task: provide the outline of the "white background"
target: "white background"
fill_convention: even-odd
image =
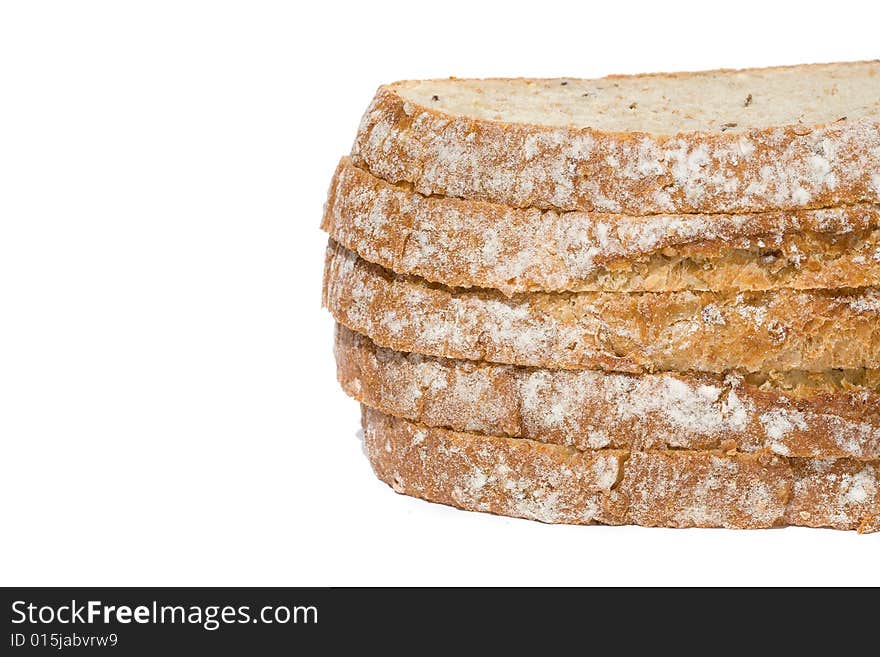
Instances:
[[[359,410],[335,385],[330,317],[319,307],[324,237],[318,228],[324,196],[337,159],[350,148],[361,115],[378,84],[401,78],[459,76],[571,76],[876,58],[877,3],[828,3],[710,2],[591,3],[363,2],[349,6],[323,2],[31,2],[0,4],[0,585],[675,584],[880,584],[879,535],[796,529],[749,532],[553,526],[456,511],[396,495],[374,478],[357,442]]]

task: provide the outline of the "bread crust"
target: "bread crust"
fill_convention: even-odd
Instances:
[[[861,534],[880,531],[880,465],[877,461],[863,464],[849,459],[792,459],[791,464],[794,476],[791,499],[786,511],[787,524],[815,527],[829,527],[841,529],[857,528]]]
[[[789,525],[823,526],[867,532],[876,530],[878,512],[878,463],[844,459],[815,462],[769,455],[679,450],[638,451],[606,450],[584,451],[517,438],[492,437],[421,426],[363,407],[364,449],[377,476],[397,492],[465,509],[556,523],[583,524],[631,524],[672,527],[718,527],[750,529]]]
[[[733,132],[684,132],[670,136],[640,132],[611,132],[579,127],[559,127],[473,118],[447,113],[403,98],[399,92],[407,81],[380,87],[362,119],[351,155],[356,164],[391,182],[410,182],[419,193],[489,201],[517,207],[551,208],[561,210],[607,211],[638,215],[665,213],[736,213],[786,209],[831,207],[843,204],[880,201],[880,124],[871,119],[846,120],[820,125],[785,125]]]
[[[345,392],[361,403],[387,414],[429,426],[499,436],[519,437],[582,449],[617,448],[631,450],[663,449],[769,451],[786,457],[880,460],[880,387],[840,386],[760,387],[739,373],[720,374],[676,373],[634,375],[591,371],[546,370],[408,354],[381,348],[368,339],[342,326],[337,326],[335,349],[338,381]],[[872,377],[880,384],[880,371]]]
[[[430,285],[421,280],[394,274],[362,260],[331,240],[327,253],[323,302],[338,322],[371,338],[378,345],[396,350],[461,359],[479,360],[553,369],[602,369],[637,373],[646,371],[689,370],[712,372],[794,370],[820,371],[835,368],[880,368],[880,292],[872,287],[856,291],[777,291],[731,294],[705,292],[528,294],[508,299],[498,291],[449,288]]]
[[[518,209],[492,203],[422,195],[403,185],[393,185],[342,159],[333,178],[321,225],[334,240],[368,260],[390,270],[451,286],[496,288],[508,295],[536,291],[635,291],[807,289],[880,285],[880,205],[860,204],[827,209],[737,214],[669,214],[641,217],[608,213]]]
[[[580,524],[590,524],[602,517],[604,500],[619,478],[622,463],[627,453],[621,450],[583,452],[559,446],[512,438],[482,439],[452,432],[427,428],[383,415],[364,406],[363,419],[365,451],[378,477],[398,492],[472,509],[554,522],[564,520]]]

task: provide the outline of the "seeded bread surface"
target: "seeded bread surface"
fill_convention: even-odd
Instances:
[[[880,201],[880,61],[613,77],[595,80],[557,79],[464,80],[460,79],[405,81],[381,87],[364,115],[352,153],[354,162],[389,182],[410,182],[419,193],[491,201],[512,206],[627,213],[637,215],[675,212],[730,213],[829,207],[845,204]]]

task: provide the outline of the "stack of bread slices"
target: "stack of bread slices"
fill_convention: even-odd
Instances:
[[[748,528],[794,525],[877,531],[880,523],[880,62],[581,79],[412,80],[381,87],[363,118],[351,156],[339,162],[325,208],[323,227],[329,234],[323,302],[336,319],[337,376],[346,392],[362,404],[365,450],[378,477],[399,492],[466,509],[559,523]]]

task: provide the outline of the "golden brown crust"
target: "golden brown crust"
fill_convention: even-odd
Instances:
[[[702,450],[723,448],[749,452],[767,450],[787,457],[880,459],[880,389],[857,386],[782,387],[783,382],[762,388],[735,372],[727,375],[676,373],[633,375],[590,371],[545,370],[400,353],[379,347],[367,338],[338,325],[335,346],[338,379],[343,389],[358,401],[381,412],[429,426],[499,436],[520,437],[582,449],[616,448],[641,450],[670,448]],[[792,373],[784,381],[804,379],[800,373]]]
[[[555,369],[601,369],[634,372],[665,370],[723,372],[734,369],[749,372],[788,370],[820,371],[835,368],[880,368],[880,293],[872,287],[857,291],[775,291],[737,294],[680,292],[627,294],[609,293],[528,294],[506,299],[500,292],[439,287],[411,277],[399,276],[364,261],[331,241],[325,269],[324,303],[339,323],[367,336],[381,346],[397,350],[461,359],[479,360]]]
[[[483,439],[419,426],[382,415],[364,407],[363,418],[365,451],[378,477],[399,492],[470,509],[552,522],[593,523],[602,512],[603,501],[618,479],[625,452],[617,450],[582,452],[569,448],[513,438]]]
[[[736,213],[784,209],[831,207],[844,204],[880,201],[880,125],[869,119],[838,122],[823,126],[791,125],[724,133],[684,133],[673,135],[604,132],[587,128],[545,126],[502,122],[448,114],[401,98],[394,85],[381,87],[363,117],[352,153],[353,162],[387,181],[412,183],[418,193],[489,201],[517,207],[555,208],[561,210],[609,211],[637,215],[664,213]]]
[[[631,216],[607,213],[539,211],[445,197],[427,197],[375,177],[343,158],[334,176],[321,224],[334,240],[368,260],[390,270],[451,286],[496,288],[508,295],[534,291],[639,291],[807,289],[880,285],[880,205],[860,204],[828,209],[739,214]]]
[[[670,98],[628,78],[593,81],[402,82],[380,88],[363,118],[350,159],[343,159],[334,178],[321,226],[330,233],[323,300],[337,320],[337,375],[344,389],[362,403],[366,451],[378,476],[400,492],[468,509],[553,522],[686,527],[764,528],[789,524],[880,531],[880,115],[859,75],[875,81],[880,65],[866,62],[711,78],[720,102],[705,108],[703,79],[677,80]],[[770,101],[797,100],[804,84],[826,98],[813,109]],[[638,95],[638,112],[610,116],[631,95]]]
[[[627,452],[619,450],[581,451],[524,439],[491,437],[427,427],[391,417],[363,407],[364,448],[377,476],[398,492],[465,509],[559,523],[582,524],[598,523],[677,527],[764,528],[788,524],[874,531],[879,507],[877,463],[831,460],[819,465],[762,453],[750,454],[678,450]]]
[[[838,529],[858,529],[862,534],[880,530],[877,523],[880,516],[880,462],[867,463],[844,459],[793,459],[792,464],[794,475],[794,484],[792,490],[792,498],[786,513],[786,523],[814,527],[830,527]]]
[[[783,525],[792,489],[792,472],[789,463],[783,458],[760,453],[752,455],[699,451],[660,451],[633,452],[625,463],[622,481],[610,494],[606,502],[604,520],[609,523],[682,528],[693,527],[763,528]]]

